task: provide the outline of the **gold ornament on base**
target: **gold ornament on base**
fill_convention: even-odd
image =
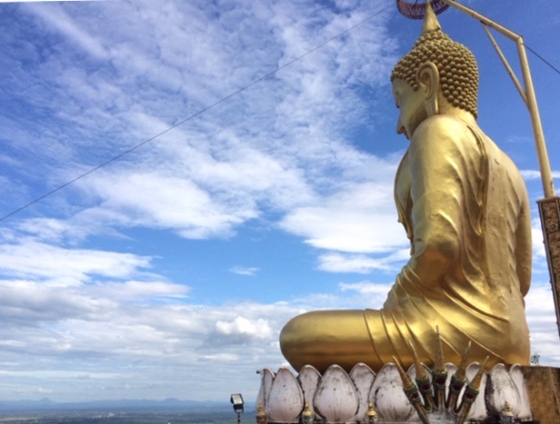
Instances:
[[[467,383],[465,376],[467,363],[471,347],[470,342],[465,351],[458,369],[452,377],[449,386],[448,394],[446,396],[446,385],[448,374],[445,364],[440,336],[438,332],[436,351],[436,362],[432,370],[430,379],[418,357],[414,349],[413,350],[416,374],[416,386],[410,379],[397,360],[393,359],[398,368],[403,384],[403,391],[413,406],[423,424],[430,424],[436,422],[444,422],[456,424],[461,424],[465,423],[471,408],[479,393],[479,389],[483,373],[489,357],[486,357],[479,370],[471,382]],[[464,389],[461,402],[458,401],[459,395]]]

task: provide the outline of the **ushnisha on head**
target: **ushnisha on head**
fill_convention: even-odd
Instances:
[[[421,36],[416,42],[412,50],[401,59],[392,71],[391,80],[400,79],[404,80],[416,91],[419,87],[417,72],[423,64],[431,61],[439,72],[440,89],[443,96],[451,105],[469,111],[475,118],[478,116],[477,103],[479,77],[478,66],[473,54],[465,46],[450,39],[447,35],[443,33],[433,11],[428,6]]]

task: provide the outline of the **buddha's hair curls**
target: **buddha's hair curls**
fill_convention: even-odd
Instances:
[[[404,80],[416,91],[419,87],[417,76],[417,71],[422,64],[428,62],[433,62],[439,71],[441,88],[444,97],[451,104],[472,113],[476,119],[478,115],[477,104],[479,77],[478,67],[474,55],[463,45],[452,40],[438,28],[421,35],[410,52],[405,55],[397,64],[391,73],[391,81],[398,78]]]

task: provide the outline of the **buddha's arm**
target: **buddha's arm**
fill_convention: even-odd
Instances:
[[[409,152],[411,179],[411,197],[413,204],[411,217],[414,234],[411,258],[403,270],[411,278],[417,279],[418,284],[432,288],[459,258],[465,220],[472,219],[468,217],[466,202],[477,199],[466,199],[465,193],[469,186],[468,178],[474,178],[479,171],[478,162],[474,163],[471,158],[464,157],[461,143],[476,143],[472,134],[465,125],[455,119],[442,116],[436,116],[423,122],[413,135]]]

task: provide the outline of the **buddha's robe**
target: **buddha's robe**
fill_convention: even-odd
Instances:
[[[399,217],[411,242],[411,258],[398,276],[382,309],[365,311],[366,320],[376,356],[380,363],[389,362],[394,355],[408,365],[411,361],[407,340],[412,341],[424,361],[433,360],[436,328],[440,330],[446,359],[457,361],[468,343],[472,343],[471,357],[481,361],[488,354],[492,365],[498,362],[528,364],[530,353],[529,333],[524,311],[524,298],[530,286],[532,249],[531,242],[530,210],[524,181],[515,165],[477,126],[447,115],[436,115],[423,122],[414,133],[408,150],[402,160],[396,176],[395,195]]]
[[[433,364],[438,326],[446,360],[457,362],[470,341],[472,345],[470,360],[482,361],[488,354],[490,366],[498,362],[528,364],[530,353],[528,328],[524,312],[524,297],[530,286],[531,264],[531,237],[530,214],[526,189],[520,173],[513,163],[476,125],[447,115],[436,115],[422,122],[411,138],[410,145],[398,169],[395,182],[395,196],[400,221],[404,226],[411,243],[411,257],[398,276],[381,310],[364,310],[314,311],[295,317],[282,330],[280,341],[283,354],[297,370],[308,363],[323,371],[331,364],[339,364],[349,371],[356,362],[364,362],[376,370],[396,356],[406,367],[414,362],[408,342],[413,342],[422,362]]]

